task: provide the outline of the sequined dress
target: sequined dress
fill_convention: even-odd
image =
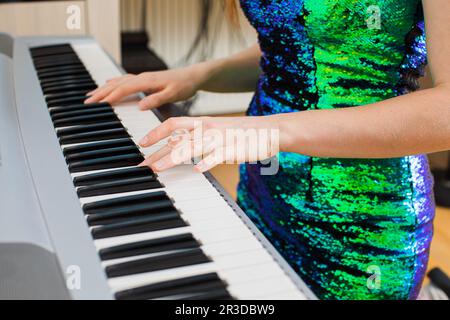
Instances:
[[[274,175],[261,175],[262,163],[241,165],[241,178],[238,188],[238,203],[275,246],[318,297],[324,299],[413,299],[417,297],[426,270],[432,233],[434,210],[432,183],[426,156],[422,155],[391,159],[342,159],[320,158],[288,153],[279,153],[279,172]],[[241,0],[241,5],[248,19],[258,32],[259,42],[263,54],[260,64],[263,72],[259,80],[256,92],[247,112],[248,115],[266,115],[316,109],[339,108],[369,104],[409,92],[408,78],[417,78],[421,67],[426,61],[423,15],[419,0]]]

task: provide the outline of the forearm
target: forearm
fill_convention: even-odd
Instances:
[[[261,52],[258,43],[247,49],[229,57],[221,59],[203,62],[192,66],[192,71],[199,83],[199,90],[215,92],[245,92],[254,90],[260,73],[259,60],[261,56]]]
[[[377,103],[365,106],[339,109],[315,110],[282,115],[278,115],[277,120],[281,130],[282,141],[281,145],[282,151],[292,152],[319,157],[350,158],[387,158],[441,151],[450,149],[450,85],[446,84],[429,89],[390,99]]]

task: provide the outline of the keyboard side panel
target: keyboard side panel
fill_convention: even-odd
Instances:
[[[14,80],[17,104],[18,117],[27,160],[48,231],[50,240],[55,250],[62,273],[68,281],[74,280],[74,286],[69,290],[71,299],[111,299],[112,297],[90,235],[68,170],[55,134],[35,70],[32,63],[28,48],[34,46],[67,42],[67,39],[49,38],[38,38],[20,38],[15,41],[14,50]],[[93,41],[88,39],[79,39],[79,41]],[[80,286],[77,285],[76,276],[80,281]]]
[[[48,234],[27,164],[19,129],[14,98],[12,62],[11,57],[0,53],[0,267],[0,299],[68,299],[69,295],[52,246]],[[0,38],[0,51],[9,55],[11,51],[12,39],[7,39],[5,44],[3,34]]]

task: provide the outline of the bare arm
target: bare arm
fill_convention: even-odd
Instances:
[[[256,44],[247,49],[224,59],[209,61],[192,66],[193,69],[200,69],[198,73],[203,74],[204,79],[199,87],[200,90],[215,92],[238,92],[253,91],[260,73],[259,62],[261,55],[260,45]]]
[[[113,104],[118,102],[126,96],[140,92],[146,92],[150,94],[139,103],[141,109],[150,109],[158,107],[164,104],[185,100],[190,98],[199,90],[219,92],[242,92],[254,90],[260,72],[259,63],[261,53],[258,43],[251,47],[227,58],[203,62],[182,68],[156,72],[145,72],[138,75],[127,75],[110,80],[104,85],[89,93],[90,97],[84,102],[91,103],[102,101]]]
[[[424,0],[424,7],[426,23],[429,65],[432,75],[434,84],[433,88],[401,96],[365,106],[345,109],[319,110],[276,116],[277,121],[281,129],[282,135],[281,147],[286,151],[322,157],[380,158],[404,156],[414,154],[435,152],[450,149],[450,65],[449,61],[450,53],[450,0]]]

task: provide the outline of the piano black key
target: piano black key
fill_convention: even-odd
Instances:
[[[38,70],[38,74],[43,73],[41,72],[46,72],[60,70],[64,70],[71,69],[74,67],[70,65],[68,66],[58,66],[50,65],[52,66],[44,67],[39,67]],[[74,59],[72,58],[64,58],[57,60],[59,59],[53,60],[55,59],[48,60],[48,62],[60,61],[64,61],[64,60],[68,61],[72,61]],[[85,66],[84,66],[82,62],[78,60],[79,62],[80,67],[85,68],[86,72],[87,70]],[[34,61],[35,65],[35,66],[40,64],[39,63],[38,61]],[[76,57],[74,56],[73,56],[74,58]]]
[[[218,288],[220,289],[210,291],[203,293],[199,293],[188,296],[183,296],[182,298],[176,299],[174,300],[233,300],[233,298],[230,294],[226,288]]]
[[[55,54],[44,56],[37,57],[33,58],[33,62],[37,65],[39,65],[52,62],[53,61],[57,62],[70,59],[76,59],[78,62],[79,60],[78,56],[75,53],[71,52],[73,53]]]
[[[129,136],[125,128],[121,127],[119,128],[107,129],[103,130],[87,132],[79,133],[68,135],[61,136],[59,139],[61,145],[62,145],[91,142],[98,141],[110,140],[129,137]],[[112,118],[108,118],[108,120],[115,120]],[[81,118],[80,116],[76,118]]]
[[[75,52],[69,52],[65,53],[55,54],[47,56],[34,57],[33,60],[34,63],[49,62],[53,60],[58,60],[66,58],[78,58],[78,57]]]
[[[140,233],[184,227],[188,225],[183,219],[179,218],[168,220],[156,221],[152,218],[145,217],[140,219],[134,219],[130,221],[124,221],[117,223],[93,228],[91,232],[94,239],[102,239],[106,238]],[[150,222],[146,222],[146,220],[151,220]]]
[[[50,94],[45,97],[47,104],[48,104],[58,99],[67,99],[72,98],[78,96],[85,96],[87,92],[87,90],[81,90],[79,91],[70,91],[62,93],[60,93]],[[84,99],[80,102],[76,103],[71,103],[64,105],[60,106],[66,106],[79,105],[84,103]],[[58,106],[50,106],[53,107],[60,107]]]
[[[53,61],[37,63],[34,64],[36,71],[41,70],[50,67],[59,67],[70,66],[74,67],[76,66],[80,66],[83,64],[76,58],[72,58],[74,59],[61,59]]]
[[[70,118],[79,116],[95,114],[103,113],[108,112],[113,112],[113,111],[112,107],[108,106],[104,106],[106,107],[98,108],[86,108],[73,111],[67,111],[54,114],[51,117],[53,121],[60,119]]]
[[[135,191],[157,189],[162,188],[161,183],[150,176],[151,177],[143,177],[120,180],[113,182],[108,182],[84,187],[80,187],[77,191],[77,193],[80,198],[94,196],[106,195],[110,194],[130,192]]]
[[[181,219],[179,212],[175,210],[160,210],[162,211],[157,213],[153,212],[136,214],[130,213],[126,213],[126,214],[109,218],[102,218],[100,214],[96,215],[90,215],[86,217],[87,222],[89,226],[93,227],[97,226],[101,226],[116,225],[120,223],[130,223],[141,224],[145,222],[145,224],[154,223],[158,223],[166,221],[176,220]]]
[[[167,193],[163,191],[158,191],[147,193],[120,197],[88,203],[83,205],[83,211],[87,214],[102,213],[105,209],[107,210],[113,208],[131,204],[135,204],[146,203],[154,201],[168,198]]]
[[[68,53],[55,54],[47,56],[34,57],[32,61],[36,64],[44,63],[45,62],[60,61],[66,59],[78,59],[79,61],[79,58],[75,52],[66,52]]]
[[[180,267],[205,263],[212,261],[199,249],[193,249],[185,251],[151,257],[122,263],[106,267],[106,273],[109,278],[129,275],[154,271],[163,270]]]
[[[145,166],[146,167],[137,167],[115,170],[104,172],[96,173],[75,177],[73,180],[75,187],[88,186],[93,185],[101,183],[113,182],[118,180],[139,177],[152,177],[156,180],[156,175],[149,167]]]
[[[117,120],[118,121],[104,122],[96,124],[84,125],[74,126],[67,128],[61,129],[57,129],[56,133],[58,137],[60,137],[77,134],[80,133],[85,133],[104,130],[113,129],[123,128],[123,126],[121,122]]]
[[[67,85],[84,84],[90,84],[95,85],[96,83],[89,77],[84,77],[84,78],[68,80],[51,82],[47,82],[46,84],[41,84],[41,86],[44,92],[49,88],[60,85],[63,86]]]
[[[53,87],[49,87],[45,89],[43,89],[44,94],[46,95],[58,93],[65,92],[72,90],[80,91],[83,90],[91,91],[97,88],[97,84],[90,82],[88,83],[83,83],[67,85],[58,85]]]
[[[131,166],[135,166],[142,162],[144,159],[141,154],[127,154],[123,155],[98,159],[92,160],[88,160],[76,162],[69,164],[69,171],[72,173],[84,172],[89,171],[108,169],[123,167]]]
[[[226,291],[226,285],[216,273],[209,273],[207,274],[199,275],[156,283],[136,288],[126,290],[115,293],[115,298],[119,300],[145,300],[168,297],[170,296],[185,295],[202,294],[205,292],[211,292]]]
[[[117,115],[112,111],[107,111],[109,112],[104,112],[96,114],[88,115],[77,116],[59,119],[53,121],[54,126],[55,128],[88,124],[95,124],[101,122],[108,122],[118,120]],[[124,130],[112,129],[117,131],[112,131],[108,133],[111,137],[110,139],[116,138],[127,137],[128,135]],[[89,137],[93,134],[87,134],[84,139],[79,141],[81,142],[94,141]],[[67,142],[62,144],[68,144]]]
[[[77,75],[75,76],[65,76],[52,79],[41,80],[40,82],[41,86],[56,85],[59,83],[62,83],[68,81],[80,81],[91,80],[93,81],[92,77],[89,75]]]
[[[47,72],[40,75],[39,74],[39,79],[49,79],[63,76],[68,75],[88,75],[89,73],[83,68],[75,68],[72,70],[65,70],[61,71]]]
[[[42,78],[49,74],[51,75],[58,72],[75,71],[83,70],[87,73],[89,72],[88,71],[81,62],[79,65],[58,66],[47,67],[43,68],[39,68],[37,72],[38,76],[38,78]]]
[[[60,44],[56,45],[49,45],[30,48],[30,52],[33,58],[58,54],[69,53],[73,53],[74,51],[70,44]]]
[[[102,260],[108,260],[140,255],[174,250],[178,250],[194,248],[199,248],[201,244],[197,241],[191,233],[183,234],[160,238],[142,241],[101,249],[99,253]]]
[[[54,107],[50,109],[49,110],[50,115],[56,115],[54,114],[69,112],[82,110],[93,109],[103,108],[107,107],[111,107],[110,104],[106,103],[94,103],[90,104],[83,104],[75,105],[60,107]]]
[[[51,99],[47,100],[47,103],[48,107],[56,107],[72,105],[78,104],[82,104],[88,98],[84,93],[83,95],[79,95],[67,97],[65,98]]]
[[[80,153],[76,153],[66,156],[66,160],[68,163],[77,161],[100,158],[123,154],[138,153],[141,151],[135,146],[125,146],[123,147],[119,147],[113,148],[88,151]]]
[[[135,144],[131,138],[122,138],[120,139],[116,139],[110,140],[91,143],[82,144],[74,146],[64,148],[62,153],[66,156],[71,154],[94,150],[109,148],[124,146],[135,146]]]
[[[108,218],[124,217],[122,216],[130,217],[139,216],[140,214],[151,213],[157,213],[165,211],[177,211],[173,206],[173,202],[166,195],[162,198],[154,200],[144,203],[132,203],[124,204],[108,208],[93,210],[84,212],[90,216],[89,221],[94,221]]]

